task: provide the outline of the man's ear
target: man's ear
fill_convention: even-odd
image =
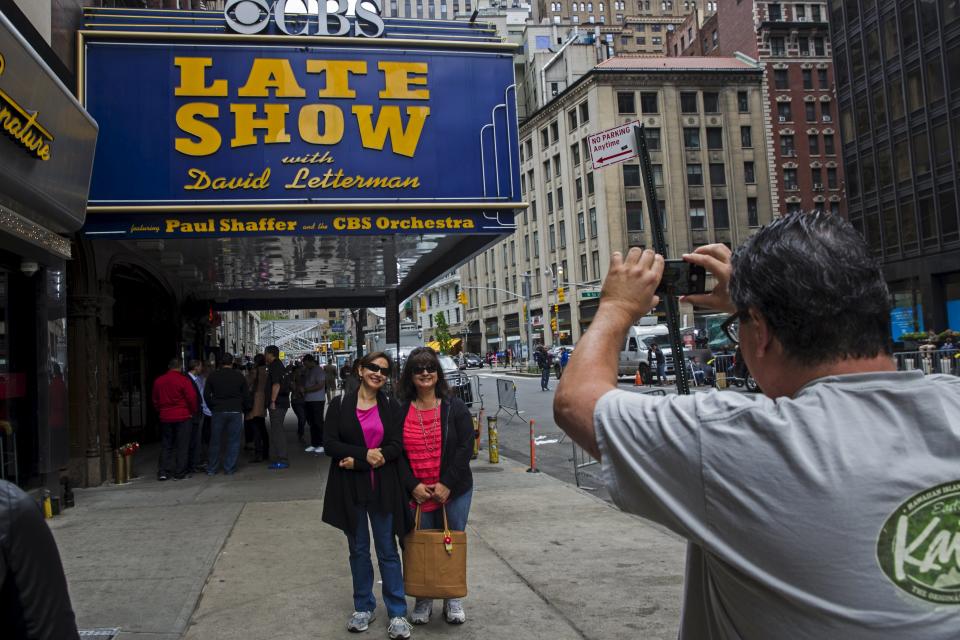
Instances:
[[[779,344],[772,332],[770,326],[763,315],[758,312],[755,308],[752,307],[748,310],[750,326],[748,330],[754,331],[755,339],[755,343],[753,351],[756,358],[761,358],[772,355],[779,355]]]

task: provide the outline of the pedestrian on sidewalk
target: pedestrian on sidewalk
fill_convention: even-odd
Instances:
[[[307,418],[305,406],[303,378],[305,374],[305,369],[301,363],[295,363],[288,367],[288,373],[292,376],[291,407],[297,419],[297,435],[298,443],[303,444]]]
[[[209,430],[209,421],[212,414],[203,397],[203,391],[206,380],[203,374],[203,362],[197,359],[191,359],[188,364],[188,376],[196,389],[199,409],[192,417],[190,442],[187,467],[190,473],[200,473],[206,470],[205,456],[203,454],[203,442],[202,436],[205,426]]]
[[[666,383],[665,368],[665,356],[657,343],[653,342],[650,346],[647,356],[650,369],[656,373],[657,379],[657,386],[661,386]]]
[[[308,354],[303,357],[304,372],[303,376],[304,410],[310,429],[310,445],[304,451],[319,454],[324,453],[323,440],[324,414],[324,408],[326,397],[326,380],[324,368],[318,365],[314,355]]]
[[[332,356],[328,356],[327,362],[324,367],[325,381],[326,399],[327,403],[331,402],[337,391],[337,386],[338,370]]]
[[[267,368],[267,392],[269,400],[268,408],[269,420],[270,469],[278,470],[290,468],[287,454],[286,438],[284,430],[284,420],[290,405],[291,377],[279,358],[279,348],[274,345],[268,345],[265,350],[264,355]]]
[[[542,344],[537,346],[534,355],[535,361],[540,370],[541,376],[540,382],[542,391],[549,391],[550,364],[552,359],[551,355]]]
[[[401,419],[398,404],[381,390],[390,374],[391,359],[383,352],[373,352],[360,360],[360,386],[356,392],[342,394],[331,403],[325,420],[324,443],[327,455],[334,459],[329,471],[321,520],[345,532],[348,538],[349,558],[353,584],[354,611],[347,625],[348,630],[354,632],[366,631],[375,617],[376,599],[373,593],[374,574],[370,554],[369,534],[372,529],[382,584],[382,595],[389,617],[388,638],[409,638],[411,629],[406,617],[407,611],[401,562],[396,539],[402,539],[412,525],[397,470],[397,460],[402,454]]]
[[[655,292],[665,268],[662,256],[633,247],[625,257],[613,253],[598,310],[579,346],[594,357],[572,360],[555,396],[554,409],[557,424],[601,463],[611,496],[621,508],[663,524],[689,540],[680,640],[812,638],[940,640],[957,637],[956,505],[960,504],[957,457],[960,446],[960,379],[954,376],[897,370],[890,351],[890,295],[884,276],[862,235],[842,217],[820,212],[782,216],[758,231],[733,253],[722,243],[701,247],[683,259],[706,268],[717,282],[711,293],[686,296],[685,302],[730,314],[722,326],[764,394],[719,391],[659,397],[616,389],[617,357],[629,327],[659,303]],[[609,595],[619,603],[632,596],[619,590]]]
[[[152,402],[159,415],[162,443],[160,462],[158,472],[158,480],[164,481],[171,477],[178,480],[185,478],[189,471],[188,462],[193,417],[199,409],[199,403],[195,388],[191,380],[182,373],[182,359],[174,358],[169,361],[167,372],[155,379],[152,390]]]
[[[243,413],[252,407],[253,401],[246,381],[241,372],[234,368],[234,357],[226,352],[221,358],[221,368],[209,375],[204,390],[204,399],[212,411],[211,424],[211,437],[207,470],[208,476],[213,476],[218,472],[220,463],[220,449],[225,437],[223,468],[225,475],[235,474],[240,451],[243,429]]]
[[[0,601],[0,620],[4,640],[80,640],[62,563],[55,540],[35,500],[15,485],[0,479],[0,583],[2,590]]]
[[[410,352],[397,387],[402,401],[400,414],[403,418],[403,453],[398,464],[400,480],[410,500],[411,518],[419,505],[421,512],[421,526],[425,529],[443,529],[442,509],[446,509],[447,521],[451,530],[465,531],[473,494],[473,482],[470,462],[473,451],[474,432],[470,413],[463,401],[451,393],[437,355],[432,349],[421,347]],[[463,599],[444,600],[443,615],[449,624],[461,624],[465,622]],[[427,624],[433,612],[433,599],[418,599],[410,619],[413,624]]]
[[[265,358],[263,354],[256,354],[253,361],[253,367],[248,373],[247,380],[252,399],[252,409],[245,414],[245,421],[252,426],[254,449],[254,454],[250,461],[252,463],[260,463],[269,459],[269,436],[266,424],[266,389],[268,376]]]

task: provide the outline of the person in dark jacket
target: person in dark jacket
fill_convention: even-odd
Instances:
[[[204,398],[212,413],[211,422],[211,436],[207,474],[212,477],[218,470],[222,437],[226,435],[226,444],[223,462],[223,468],[226,475],[232,475],[236,471],[243,431],[243,412],[251,407],[253,403],[247,382],[242,373],[234,368],[234,359],[231,354],[225,353],[221,356],[221,368],[209,375],[204,388]]]
[[[452,394],[445,380],[440,361],[432,349],[423,347],[412,350],[407,360],[400,378],[398,390],[403,402],[401,409],[403,454],[398,463],[399,480],[410,499],[411,515],[419,505],[421,512],[421,527],[425,529],[443,529],[443,508],[451,530],[465,531],[473,493],[473,483],[470,461],[473,450],[474,431],[469,410],[462,400]],[[444,602],[444,617],[449,624],[462,624],[465,620],[462,599],[449,599]],[[432,614],[433,600],[418,598],[410,621],[416,624],[427,624]]]
[[[0,479],[0,625],[2,638],[13,640],[79,640],[79,635],[62,565],[55,541],[35,501],[15,485]]]
[[[410,634],[401,563],[395,539],[405,536],[411,523],[397,472],[397,461],[401,456],[401,438],[398,405],[382,391],[391,367],[390,357],[377,351],[359,360],[359,389],[334,399],[328,409],[324,426],[324,445],[326,454],[332,458],[323,505],[322,520],[346,533],[348,540],[354,596],[354,611],[347,625],[349,632],[365,631],[375,617],[376,600],[373,591],[374,574],[370,556],[369,530],[372,529],[382,582],[382,594],[390,620],[387,632],[390,638],[408,638]]]

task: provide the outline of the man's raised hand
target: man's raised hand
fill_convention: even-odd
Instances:
[[[600,307],[617,311],[622,315],[625,322],[631,324],[647,313],[659,303],[659,297],[654,293],[662,277],[664,266],[664,258],[650,249],[644,251],[636,247],[632,247],[624,258],[620,252],[614,252],[611,257],[609,271],[603,283],[600,302]]]
[[[711,293],[701,294],[692,294],[681,298],[682,301],[690,303],[696,306],[733,314],[737,310],[730,299],[729,290],[729,284],[732,272],[731,258],[732,252],[725,244],[712,244],[699,247],[692,253],[682,255],[685,261],[704,267],[714,277],[717,282]]]

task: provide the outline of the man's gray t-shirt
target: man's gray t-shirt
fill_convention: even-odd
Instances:
[[[324,369],[320,366],[316,365],[307,370],[304,376],[303,385],[305,389],[319,385],[325,385],[318,390],[304,393],[304,399],[307,402],[323,402],[326,400],[325,383],[325,374]]]
[[[692,640],[729,639],[844,639],[894,638],[915,640],[960,639],[960,378],[916,372],[884,372],[825,377],[807,384],[792,398],[773,399],[733,392],[713,392],[663,398],[616,390],[606,393],[596,405],[595,422],[606,484],[618,506],[665,525],[690,540],[680,638]]]

